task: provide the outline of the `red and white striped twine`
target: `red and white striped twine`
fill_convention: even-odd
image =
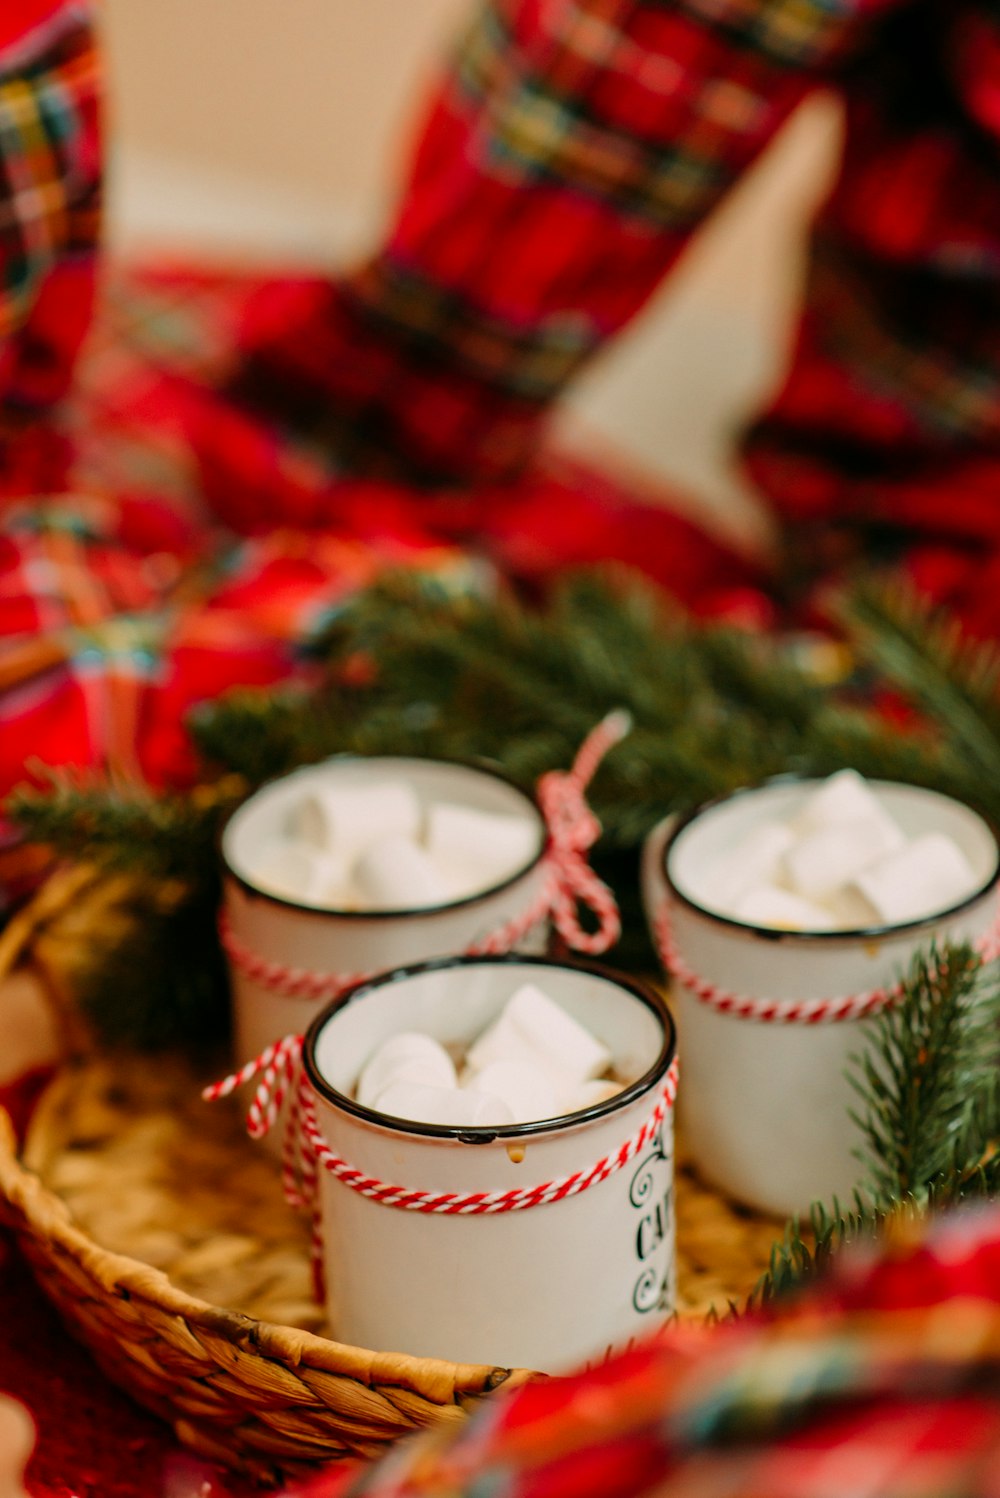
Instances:
[[[275,1125],[286,1098],[294,1097],[283,1140],[282,1159],[282,1176],[284,1193],[291,1206],[301,1207],[311,1204],[312,1193],[307,1190],[300,1147],[299,1099],[305,1074],[301,1072],[302,1035],[289,1035],[270,1045],[257,1057],[229,1076],[203,1089],[203,1100],[213,1102],[230,1095],[239,1088],[254,1080],[259,1079],[248,1108],[246,1119],[247,1133],[254,1139],[264,1138]]]
[[[739,994],[725,989],[702,977],[691,968],[679,951],[673,932],[668,901],[663,900],[653,922],[657,945],[664,970],[700,1001],[720,1013],[761,1022],[785,1024],[800,1023],[811,1025],[853,1020],[869,1017],[892,1005],[901,994],[901,984],[878,987],[853,995],[784,1001]],[[1000,954],[1000,908],[990,927],[975,945],[984,961],[991,961]]]
[[[530,906],[466,949],[466,955],[493,955],[509,951],[537,924],[549,916],[559,933],[574,951],[594,955],[605,952],[620,936],[620,918],[614,895],[588,865],[588,853],[600,834],[600,824],[586,802],[585,790],[603,756],[631,730],[631,716],[619,709],[607,715],[585,738],[569,771],[552,771],[542,776],[537,785],[538,804],[548,833],[541,887]],[[223,910],[218,919],[219,939],[228,958],[239,971],[271,992],[293,998],[328,1002],[372,973],[335,974],[318,972],[266,959],[239,939]],[[598,923],[594,932],[584,931],[578,917],[578,906],[587,905]]]
[[[679,1066],[674,1058],[651,1113],[631,1138],[587,1168],[538,1185],[491,1192],[435,1192],[387,1183],[368,1175],[336,1153],[327,1142],[318,1123],[313,1092],[301,1066],[302,1036],[287,1036],[231,1076],[205,1089],[203,1096],[209,1102],[228,1095],[241,1085],[260,1077],[247,1117],[248,1132],[259,1139],[274,1125],[280,1106],[297,1074],[299,1079],[286,1130],[283,1176],[286,1195],[293,1206],[311,1206],[316,1221],[317,1176],[319,1165],[355,1192],[388,1207],[431,1214],[458,1215],[495,1215],[547,1205],[579,1194],[611,1177],[634,1159],[652,1139],[674,1104]]]
[[[672,1107],[676,1093],[678,1071],[676,1058],[667,1073],[663,1088],[651,1113],[638,1130],[616,1150],[604,1156],[587,1169],[529,1187],[515,1188],[503,1191],[463,1193],[433,1192],[386,1183],[367,1175],[331,1150],[317,1124],[313,1094],[303,1091],[300,1100],[303,1128],[309,1149],[324,1168],[357,1193],[386,1206],[432,1214],[461,1215],[495,1215],[547,1205],[581,1193],[609,1178],[630,1162],[651,1140]]]

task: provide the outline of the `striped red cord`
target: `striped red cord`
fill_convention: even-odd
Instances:
[[[581,1193],[609,1178],[623,1168],[649,1143],[673,1106],[677,1090],[678,1062],[673,1060],[652,1110],[638,1130],[619,1147],[585,1169],[532,1186],[501,1191],[464,1193],[436,1192],[384,1182],[365,1173],[336,1153],[327,1142],[316,1118],[315,1095],[301,1066],[302,1036],[291,1035],[269,1047],[239,1071],[204,1090],[203,1096],[208,1102],[226,1096],[246,1082],[259,1079],[247,1116],[248,1133],[259,1139],[276,1123],[279,1110],[297,1074],[298,1082],[286,1129],[283,1172],[286,1195],[293,1206],[315,1205],[318,1165],[355,1192],[386,1206],[398,1209],[448,1215],[496,1215],[546,1205]]]
[[[620,709],[607,715],[585,738],[569,771],[552,771],[541,777],[537,785],[538,803],[548,834],[543,860],[544,876],[538,894],[530,906],[466,949],[466,955],[495,955],[512,950],[534,926],[549,917],[569,947],[578,952],[596,955],[604,952],[620,937],[620,917],[613,893],[594,873],[587,862],[589,851],[600,834],[600,824],[587,804],[585,790],[602,758],[630,731],[631,717]],[[236,936],[224,910],[218,920],[220,943],[235,968],[267,990],[288,997],[329,1001],[373,973],[336,974],[317,972],[264,958]],[[598,923],[592,932],[583,931],[577,911],[582,904],[590,910]]]
[[[813,1025],[861,1019],[875,1015],[896,1001],[901,991],[901,984],[879,987],[853,995],[782,1001],[762,997],[739,994],[715,984],[696,973],[680,953],[673,933],[668,900],[663,900],[654,919],[654,931],[659,954],[665,971],[700,1001],[720,1013],[760,1022],[785,1024],[800,1023]],[[985,961],[990,961],[1000,954],[1000,907],[991,926],[975,945]]]

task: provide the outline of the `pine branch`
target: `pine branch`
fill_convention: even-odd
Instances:
[[[52,944],[60,946],[59,971],[93,1036],[108,1050],[127,1049],[150,1053],[179,1048],[190,1054],[210,1053],[225,1039],[230,1021],[228,977],[215,926],[216,900],[178,881],[145,878],[112,876],[98,887],[93,903],[70,913],[47,944],[46,958],[53,960]]]
[[[926,784],[973,802],[986,777],[938,726],[905,735],[858,706],[840,701],[779,642],[693,624],[647,581],[618,571],[569,575],[543,607],[532,607],[503,592],[491,597],[461,593],[412,572],[388,578],[352,601],[335,620],[318,650],[322,676],[316,688],[240,692],[197,710],[191,727],[202,754],[221,777],[187,793],[155,794],[141,786],[56,772],[45,789],[18,792],[11,809],[28,835],[70,856],[186,883],[209,908],[218,898],[214,841],[223,816],[241,795],[264,780],[335,754],[410,754],[497,766],[530,793],[544,771],[569,765],[588,730],[612,707],[630,708],[635,729],[601,764],[588,794],[605,831],[595,855],[627,912],[631,946],[615,953],[616,962],[651,962],[637,890],[636,851],[649,829],[664,815],[777,773],[826,774],[850,764],[869,776]]]
[[[592,796],[610,844],[633,847],[662,814],[781,771],[822,772],[849,764],[854,754],[883,768],[888,777],[939,783],[948,773],[929,738],[907,740],[864,713],[831,709],[827,690],[769,640],[695,626],[668,605],[649,583],[620,572],[567,577],[543,613],[509,599],[454,598],[424,586],[412,576],[388,580],[343,613],[326,643],[335,669],[362,654],[377,662],[380,699],[364,711],[399,740],[397,713],[420,712],[425,751],[447,757],[488,756],[527,786],[552,765],[567,764],[592,723],[619,702],[632,710],[635,732],[599,770]]]
[[[975,642],[963,636],[960,624],[945,612],[930,606],[904,584],[863,586],[844,600],[841,610],[842,620],[861,659],[923,712],[932,728],[942,736],[956,758],[969,764],[972,779],[979,779],[994,811],[1000,810],[1000,649],[992,643]]]
[[[995,1077],[1000,1016],[1000,986],[994,969],[985,970],[972,948],[965,944],[917,954],[904,984],[902,999],[873,1020],[867,1050],[854,1060],[849,1076],[865,1107],[856,1118],[866,1138],[861,1157],[868,1169],[868,1185],[876,1200],[884,1202],[906,1197],[925,1202],[931,1184],[978,1162],[991,1143],[989,1132],[997,1118]]]
[[[141,782],[106,776],[102,772],[33,766],[38,785],[18,788],[7,801],[5,811],[31,841],[45,844],[64,857],[101,864],[110,871],[132,870],[149,876],[201,885],[215,866],[214,841],[224,816],[246,795],[247,783],[233,774],[199,786],[188,792],[157,793]]]
[[[259,689],[239,688],[216,701],[198,706],[187,721],[198,751],[209,764],[241,776],[250,787],[338,753],[364,753],[373,720],[378,716],[375,696],[333,683],[327,683],[308,692],[300,687]],[[401,742],[406,736],[406,721],[396,723]]]
[[[819,1202],[812,1204],[807,1228],[793,1218],[786,1225],[783,1237],[771,1250],[769,1267],[751,1292],[747,1304],[747,1310],[761,1309],[800,1290],[824,1272],[839,1253],[851,1243],[874,1240],[885,1223],[887,1212],[857,1197],[853,1209],[842,1210],[836,1200],[829,1209]]]
[[[223,819],[246,793],[246,783],[233,775],[180,794],[158,795],[144,784],[64,769],[38,773],[44,786],[19,790],[8,803],[8,812],[29,836],[67,857],[100,866],[107,876],[84,902],[67,911],[46,938],[45,960],[58,966],[62,981],[95,1037],[106,1047],[154,1052],[175,1046],[194,1052],[213,1048],[225,1036],[229,1020],[228,976],[216,933],[215,918],[220,896],[216,839]]]
[[[1000,1028],[1000,971],[995,963],[986,968],[969,945],[950,945],[915,956],[897,1002],[870,1024],[867,1051],[852,1060],[848,1075],[863,1104],[855,1116],[866,1141],[858,1156],[868,1172],[849,1210],[814,1202],[806,1233],[795,1220],[787,1224],[783,1240],[772,1252],[770,1268],[753,1291],[750,1305],[763,1305],[794,1290],[814,1277],[847,1243],[875,1237],[898,1215],[918,1216],[973,1200],[993,1200],[1000,1192],[1000,1080],[997,1069]]]

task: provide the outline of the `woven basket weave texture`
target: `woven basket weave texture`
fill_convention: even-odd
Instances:
[[[198,1453],[267,1482],[294,1476],[337,1456],[370,1456],[417,1428],[460,1420],[478,1399],[536,1376],[528,1370],[458,1364],[348,1347],[328,1338],[310,1286],[308,1224],[283,1204],[275,1161],[246,1138],[236,1103],[208,1110],[199,1098],[200,1079],[184,1061],[90,1057],[64,1067],[39,1104],[20,1160],[9,1127],[0,1127],[0,1211],[17,1233],[37,1277],[72,1333],[86,1344],[109,1376],[173,1426],[179,1438]],[[682,1164],[677,1183],[679,1293],[681,1314],[698,1317],[742,1303],[766,1264],[780,1225],[735,1207],[703,1185]],[[34,910],[0,939],[0,965],[38,957],[50,985],[77,960],[87,882],[73,870],[61,892],[45,889]]]

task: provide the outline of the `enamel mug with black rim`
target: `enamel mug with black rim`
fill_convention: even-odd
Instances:
[[[296,771],[264,787],[244,803],[229,820],[222,836],[224,939],[229,949],[234,1028],[234,1058],[238,1066],[259,1055],[266,1047],[288,1033],[303,1033],[331,997],[353,980],[406,963],[465,951],[536,906],[544,892],[546,827],[533,799],[500,775],[464,765],[401,756],[341,757]],[[409,909],[347,909],[269,892],[255,876],[263,849],[279,844],[309,791],[333,783],[338,789],[392,783],[411,786],[423,808],[442,803],[504,818],[525,820],[532,831],[531,848],[513,873],[467,897]],[[516,945],[529,951],[543,949],[548,938],[548,921],[543,916]]]
[[[330,1325],[337,1339],[373,1349],[555,1372],[598,1360],[657,1330],[671,1313],[675,1299],[672,1102],[676,1076],[674,1030],[663,1003],[653,991],[593,965],[510,956],[459,958],[402,969],[358,986],[316,1018],[305,1041],[303,1062],[325,1165],[319,1166],[323,1247]],[[431,1126],[378,1113],[354,1100],[355,1083],[367,1060],[389,1036],[401,1030],[420,1030],[460,1053],[495,1020],[514,991],[533,983],[609,1049],[623,1089],[610,1099],[572,1114],[537,1122],[485,1128]]]
[[[683,1069],[679,1106],[687,1152],[704,1176],[742,1202],[775,1215],[804,1215],[814,1201],[849,1203],[864,1171],[857,1156],[864,1136],[850,1115],[859,1103],[847,1075],[851,1058],[864,1050],[870,1036],[871,1018],[815,1018],[853,1011],[851,1001],[895,987],[918,951],[946,938],[976,942],[995,926],[1000,856],[994,830],[969,807],[932,790],[876,780],[870,786],[907,838],[938,831],[956,842],[975,873],[975,889],[963,902],[921,920],[864,929],[815,932],[769,929],[742,922],[713,910],[711,878],[727,848],[735,847],[761,823],[788,822],[819,783],[785,777],[702,806],[682,819],[666,818],[649,836],[643,852],[643,897],[651,930],[663,956],[665,930],[684,974],[672,983]]]

